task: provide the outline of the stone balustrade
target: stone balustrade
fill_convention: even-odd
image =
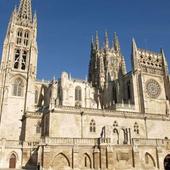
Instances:
[[[101,115],[117,117],[132,118],[136,118],[145,120],[149,119],[162,120],[170,121],[170,115],[162,114],[154,114],[150,113],[144,114],[139,112],[135,112],[135,109],[134,109],[135,105],[130,105],[131,109],[123,109],[122,104],[119,105],[121,105],[120,108],[122,107],[122,109],[117,110],[101,109],[82,108],[78,108],[69,106],[56,106],[54,110],[53,109],[53,114],[59,112],[66,113],[70,114],[68,113],[80,114],[80,113],[92,115]],[[129,107],[128,103],[126,106],[124,103],[125,107]],[[117,107],[119,107],[118,105]],[[132,110],[133,108],[134,110]]]
[[[15,140],[11,140],[1,139],[0,142],[0,146],[2,146],[6,148],[20,148],[22,145],[21,141]]]
[[[137,139],[139,138],[134,138],[133,140],[132,138],[133,144],[134,145],[138,145],[153,146],[165,146],[170,145],[170,140],[168,139],[143,139],[141,138]]]
[[[44,144],[51,145],[92,145],[92,146],[96,145],[100,143],[101,144],[110,143],[110,139],[106,139],[92,138],[83,138],[85,139],[81,138],[52,138],[46,137],[43,141]]]
[[[116,111],[117,110],[135,110],[135,105],[129,104],[119,103],[114,105],[116,106],[114,107]]]

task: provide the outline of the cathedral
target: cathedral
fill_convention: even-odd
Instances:
[[[105,39],[102,47],[97,33],[91,43],[91,48],[88,74],[88,78],[85,80],[76,79],[66,72],[62,72],[61,77],[57,79],[54,78],[50,81],[39,81],[37,78],[37,63],[38,57],[37,34],[37,16],[32,14],[32,9],[31,0],[20,0],[19,6],[13,10],[8,26],[7,31],[3,45],[0,67],[0,169],[10,168],[13,169],[28,169],[32,170],[36,169],[47,170],[105,170],[170,170],[170,83],[168,65],[163,49],[158,52],[151,51],[139,48],[133,38],[132,41],[131,59],[132,67],[131,71],[127,73],[125,60],[122,54],[118,37],[115,32],[112,45],[109,41],[108,32],[105,33]]]

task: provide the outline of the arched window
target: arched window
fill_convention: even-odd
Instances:
[[[96,124],[94,120],[92,119],[90,123],[90,132],[96,132]]]
[[[24,36],[24,45],[27,46],[28,46],[29,38],[29,32],[27,31],[25,31]]]
[[[22,54],[21,67],[22,70],[25,70],[26,68],[26,61],[27,55],[27,51],[24,50]]]
[[[20,51],[21,50],[17,49],[16,48],[15,55],[14,68],[17,69],[19,68],[20,56]]]
[[[22,37],[23,33],[21,29],[19,29],[17,33],[17,43],[19,46],[22,42]]]
[[[13,88],[13,96],[23,96],[24,83],[23,83],[22,79],[18,78],[14,81]]]
[[[139,127],[137,122],[135,122],[134,127],[134,132],[137,134],[139,134]]]
[[[14,64],[14,68],[17,69],[25,70],[26,68],[27,55],[27,51],[25,50],[21,51],[20,49],[16,49],[15,52]]]
[[[38,90],[36,88],[35,93],[35,104],[38,104]]]
[[[81,91],[81,87],[77,86],[75,89],[75,100],[77,101],[81,101],[82,100]]]

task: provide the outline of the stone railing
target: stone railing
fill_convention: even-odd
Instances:
[[[26,116],[27,114],[27,116],[40,117],[42,116],[42,113],[40,112],[27,112]]]
[[[50,145],[93,145],[93,146],[95,145],[107,143],[110,143],[110,139],[106,139],[94,138],[51,138],[47,137],[41,141],[45,144]]]
[[[114,110],[135,110],[135,105],[130,104],[118,103],[120,104],[115,104],[114,108],[116,109]]]
[[[139,138],[134,138],[133,140],[132,138],[133,144],[134,145],[138,145],[153,146],[165,146],[170,145],[170,140],[168,139],[141,139],[143,138],[139,139],[141,138],[137,139]]]
[[[105,116],[107,115],[117,117],[117,116],[121,117],[132,118],[146,119],[166,120],[169,121],[170,121],[170,115],[162,114],[157,114],[149,113],[145,114],[138,112],[136,112],[134,108],[136,106],[134,105],[130,105],[131,106],[130,108],[132,109],[124,109],[120,103],[120,107],[118,103],[117,107],[123,108],[121,109],[114,110],[108,109],[102,109],[84,108],[78,108],[70,106],[62,106],[60,105],[55,107],[54,111],[52,112],[60,112],[71,113],[75,113],[79,114],[82,113],[86,114],[105,115]],[[129,105],[128,105],[125,107],[129,107]]]
[[[17,147],[17,148],[22,146],[21,142],[17,140],[11,140],[1,139],[0,142],[0,146],[2,146],[8,148],[12,148]]]

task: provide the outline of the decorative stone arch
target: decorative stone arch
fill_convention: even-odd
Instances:
[[[26,77],[21,74],[15,74],[15,76],[11,77],[10,81],[13,82],[15,79],[20,78],[24,81],[25,84],[26,82]]]
[[[17,153],[13,151],[14,152],[11,152],[8,156],[9,168],[16,168],[17,163],[18,159],[18,154]]]
[[[56,155],[53,160],[51,164],[51,168],[54,169],[58,169],[62,170],[69,169],[71,164],[69,159],[64,153],[60,153]]]
[[[92,162],[91,158],[88,153],[84,153],[83,158],[84,156],[84,166],[83,167],[85,168],[92,169]]]
[[[151,167],[156,167],[156,164],[154,159],[150,153],[146,152],[145,155],[145,165]]]
[[[167,154],[164,159],[163,165],[164,163],[164,169],[166,170],[170,170],[170,154]]]

